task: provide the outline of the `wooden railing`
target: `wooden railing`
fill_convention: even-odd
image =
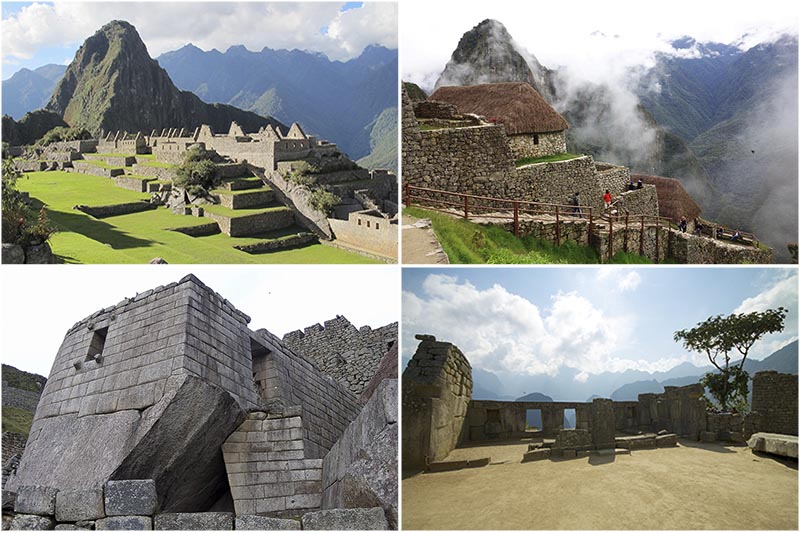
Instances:
[[[513,234],[519,236],[520,217],[525,215],[554,217],[555,225],[555,244],[561,245],[561,225],[564,220],[587,219],[589,224],[589,231],[587,235],[587,245],[595,223],[595,210],[590,206],[579,206],[505,199],[432,189],[405,184],[403,202],[406,206],[423,205],[428,209],[449,213],[460,212],[467,221],[471,215],[491,214],[492,218],[513,221]]]
[[[702,230],[698,233],[695,229],[695,234],[701,234],[717,240],[726,240],[743,245],[751,245],[755,247],[759,247],[759,240],[753,233],[740,230],[732,229],[722,225],[699,219],[702,225]],[[733,238],[738,231],[739,236],[735,241]]]
[[[623,252],[629,252],[628,247],[629,230],[631,226],[639,228],[639,246],[638,255],[644,255],[644,235],[646,227],[655,227],[655,253],[654,262],[659,263],[659,254],[660,228],[670,229],[672,225],[670,219],[654,215],[646,215],[640,214],[636,215],[624,214],[612,214],[608,213],[601,216],[601,220],[608,223],[609,238],[608,241],[608,259],[614,256],[614,243],[613,236],[615,225],[618,232],[621,227],[625,230],[623,234]],[[666,255],[670,255],[670,250],[668,250]],[[672,241],[668,240],[668,247]]]

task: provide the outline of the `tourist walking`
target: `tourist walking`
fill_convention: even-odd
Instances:
[[[685,233],[687,231],[687,227],[688,225],[687,220],[685,216],[681,216],[680,223],[679,221],[678,227],[680,231]]]
[[[582,212],[580,207],[580,203],[579,192],[575,192],[570,201],[573,206],[573,215],[579,217],[577,218],[582,218]]]
[[[606,189],[604,196],[603,194],[603,199],[605,206],[606,209],[609,209],[611,205],[612,199],[612,197],[610,193],[610,190]]]

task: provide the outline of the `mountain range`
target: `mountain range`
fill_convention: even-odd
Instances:
[[[775,250],[776,261],[789,260],[786,244],[797,241],[797,143],[797,36],[787,36],[746,49],[718,43],[699,43],[689,37],[672,41],[673,53],[658,53],[653,68],[630,68],[626,79],[614,86],[587,80],[566,68],[552,70],[542,65],[533,54],[519,47],[501,23],[488,18],[464,34],[434,86],[514,81],[528,81],[571,124],[567,132],[568,150],[592,155],[598,159],[627,166],[636,172],[677,178],[703,210],[703,216],[729,226],[752,231]]]
[[[3,82],[3,113],[18,117],[43,106],[70,124],[86,127],[92,131],[124,129],[131,131],[147,131],[172,126],[192,127],[207,122],[217,131],[226,131],[234,119],[247,131],[255,131],[265,124],[300,123],[306,132],[330,141],[369,168],[397,168],[397,51],[370,45],[358,57],[346,62],[332,61],[320,53],[266,49],[254,53],[241,46],[233,46],[223,53],[216,50],[205,52],[190,44],[152,60],[134,27],[123,21],[112,21],[83,43],[69,67],[50,65],[32,71],[22,70]]]
[[[663,392],[663,386],[680,386],[698,382],[705,373],[713,370],[712,365],[698,366],[685,362],[667,371],[650,373],[636,370],[591,374],[583,381],[575,379],[576,370],[563,368],[555,375],[526,375],[504,372],[492,372],[481,369],[473,368],[473,397],[476,399],[513,401],[515,398],[528,397],[532,394],[547,396],[556,401],[590,401],[594,397],[602,397],[617,400],[635,400],[639,393],[656,392]],[[793,341],[762,360],[748,359],[745,363],[745,368],[751,375],[761,370],[773,370],[784,373],[798,374],[798,341]]]

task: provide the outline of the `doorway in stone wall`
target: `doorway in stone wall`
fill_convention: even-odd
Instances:
[[[542,418],[541,409],[527,409],[525,417],[526,417],[526,424],[525,431],[542,431]]]
[[[562,425],[563,429],[576,429],[576,410],[573,408],[565,408],[564,411],[563,423]]]

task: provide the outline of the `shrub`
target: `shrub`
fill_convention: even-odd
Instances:
[[[309,200],[311,207],[328,215],[330,215],[334,207],[341,202],[341,198],[334,194],[324,189],[317,189],[313,191]]]
[[[186,152],[183,164],[176,168],[176,176],[173,181],[175,186],[183,188],[193,194],[198,194],[204,190],[209,190],[219,185],[220,181],[218,167],[211,161],[209,152],[202,151],[195,147]]]
[[[84,128],[59,126],[50,130],[41,137],[35,144],[39,146],[46,146],[55,142],[92,139],[91,133]]]
[[[18,244],[24,247],[33,244],[38,244],[47,240],[55,230],[49,223],[44,205],[36,216],[28,206],[23,195],[16,189],[16,182],[23,174],[15,168],[11,159],[7,159],[3,161],[2,178],[2,242]]]

